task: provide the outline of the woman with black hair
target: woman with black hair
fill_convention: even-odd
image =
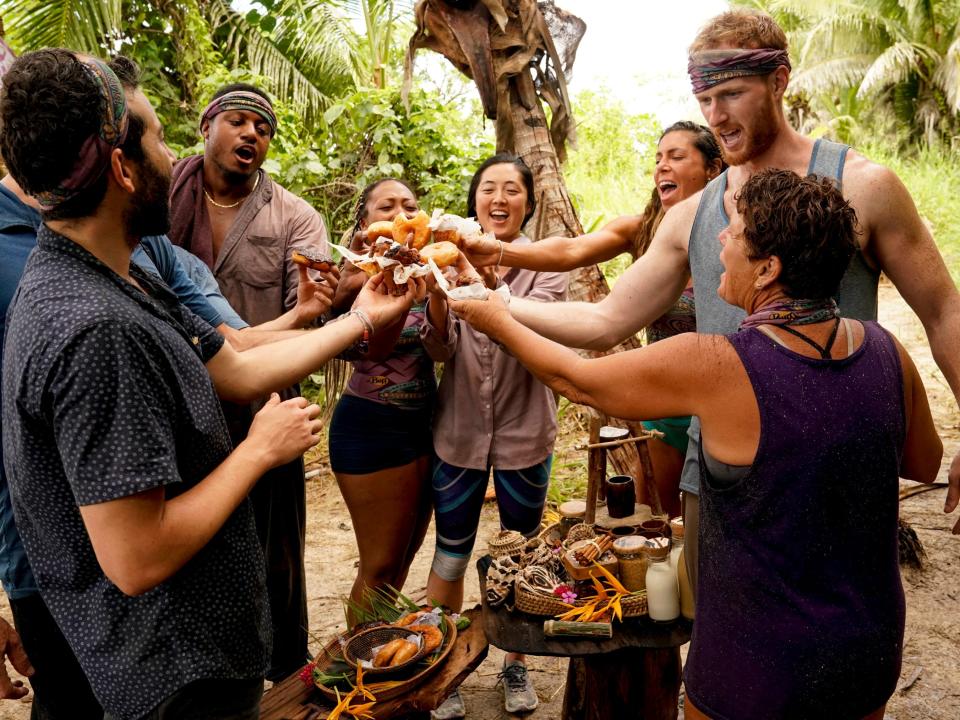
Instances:
[[[432,481],[437,533],[436,549],[427,587],[427,597],[457,611],[462,603],[464,576],[473,550],[486,487],[492,468],[502,528],[533,536],[539,531],[548,485],[557,424],[554,394],[493,342],[449,314],[445,296],[435,290],[430,294],[422,337],[430,357],[444,365],[434,423],[434,448],[437,456]],[[484,162],[472,179],[468,195],[468,215],[475,215],[481,226],[505,245],[524,245],[532,242],[520,231],[535,209],[533,174],[516,155],[498,154]],[[486,282],[491,288],[505,283],[512,295],[546,301],[562,300],[567,288],[567,274],[494,267],[487,272]],[[521,655],[507,654],[503,672],[506,711],[530,712],[538,703]],[[463,703],[455,695],[434,716],[442,718],[463,717]]]
[[[725,167],[718,144],[709,128],[690,121],[680,121],[666,128],[658,140],[651,198],[640,215],[619,217],[598,230],[579,237],[550,237],[529,245],[503,244],[488,237],[466,240],[465,250],[470,260],[480,268],[497,264],[543,271],[565,271],[606,261],[627,252],[635,260],[645,253],[666,211],[681,201],[703,189],[707,183],[722,172]],[[680,513],[679,482],[687,447],[690,418],[686,416],[643,421],[645,428],[663,432],[663,440],[652,440],[648,444],[659,494],[664,510],[672,516]],[[696,331],[695,306],[691,282],[674,306],[646,329],[647,339],[650,343],[681,333]],[[638,493],[646,492],[641,484]]]

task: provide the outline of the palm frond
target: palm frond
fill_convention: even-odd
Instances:
[[[844,57],[834,57],[815,63],[806,63],[797,71],[791,75],[790,84],[791,91],[796,92],[800,91],[816,95],[834,90],[860,85],[864,76],[871,64],[873,57],[867,54],[852,54]]]
[[[267,35],[232,9],[225,0],[212,0],[208,7],[213,27],[226,30],[226,46],[224,54],[236,66],[246,63],[251,71],[266,78],[274,92],[285,97],[310,122],[331,104],[331,98],[352,86],[348,63],[334,33],[324,33],[323,29],[336,27],[336,15],[320,11],[321,6],[333,4],[319,0],[309,4],[298,0],[282,3],[274,10],[281,19],[273,32]],[[299,13],[310,11],[310,16],[283,19],[283,12],[293,9]]]
[[[960,115],[960,24],[956,36],[947,49],[933,76],[933,83],[943,91],[949,108],[952,113]]]
[[[102,56],[108,48],[109,41],[119,37],[121,32],[121,0],[0,0],[0,14],[3,18],[8,41],[17,53],[47,47],[66,47]]]
[[[879,55],[867,70],[861,83],[858,95],[862,97],[888,86],[907,80],[911,74],[922,72],[918,59],[918,47],[911,42],[899,42],[890,46]]]

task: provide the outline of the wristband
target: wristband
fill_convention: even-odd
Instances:
[[[504,245],[503,241],[499,240],[498,240],[500,247],[500,252],[497,264],[497,268],[499,268],[501,264],[503,256],[504,250]]]

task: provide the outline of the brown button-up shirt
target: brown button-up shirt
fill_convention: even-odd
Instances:
[[[297,267],[290,258],[294,249],[307,248],[328,254],[326,229],[317,211],[302,199],[275,183],[269,182],[272,192],[267,200],[263,202],[242,233],[238,227],[241,223],[235,222],[226,237],[212,269],[223,294],[242,318],[252,325],[270,321],[296,305],[299,277]]]
[[[441,337],[428,318],[421,331],[424,346],[433,359],[444,363],[434,424],[434,446],[437,456],[447,464],[474,469],[523,469],[539,463],[552,453],[557,430],[556,405],[552,391],[537,380],[515,359],[485,335],[476,331],[451,313],[448,317],[446,338]],[[512,268],[503,279],[514,296],[550,302],[564,299],[567,287],[567,274]],[[528,238],[520,235],[513,243],[530,243]]]

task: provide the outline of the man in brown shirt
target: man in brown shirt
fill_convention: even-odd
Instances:
[[[274,182],[261,167],[277,128],[276,117],[267,94],[247,84],[232,84],[219,89],[200,119],[205,154],[182,159],[174,169],[171,197],[171,241],[195,254],[211,268],[224,296],[245,321],[254,325],[274,319],[296,304],[298,272],[290,253],[295,249],[327,250],[326,231],[320,216],[309,204]],[[269,680],[281,679],[306,663],[307,621],[304,573],[305,495],[303,461],[299,459],[270,472],[251,494],[258,532],[265,556],[268,590],[273,621],[274,641]],[[257,406],[223,404],[235,444],[245,436]],[[334,287],[338,276],[331,272],[322,279]],[[283,394],[284,399],[300,394],[296,385]]]

